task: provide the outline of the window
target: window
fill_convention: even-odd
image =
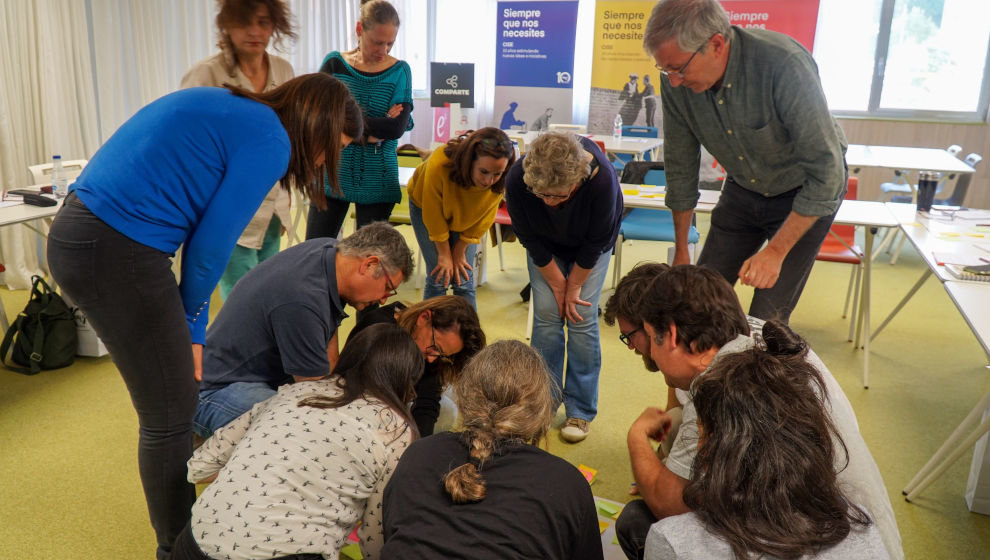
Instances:
[[[830,0],[821,2],[814,54],[819,66],[824,89],[833,113],[840,115],[943,120],[962,122],[982,121],[986,119],[988,102],[987,69],[988,41],[990,37],[990,3],[965,0]]]

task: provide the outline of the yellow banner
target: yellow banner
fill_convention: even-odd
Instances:
[[[592,59],[592,88],[620,90],[629,85],[631,73],[641,80],[642,76],[652,75],[655,88],[658,75],[651,57],[644,52],[642,45],[644,30],[650,14],[655,4],[655,0],[617,0],[615,1],[597,1],[596,6],[595,35]]]

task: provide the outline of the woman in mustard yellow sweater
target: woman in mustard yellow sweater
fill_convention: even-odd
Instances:
[[[514,163],[515,155],[511,142],[505,133],[496,128],[486,127],[463,135],[451,141],[442,149],[435,150],[429,158],[418,166],[408,185],[410,218],[428,270],[423,299],[446,294],[447,287],[451,285],[454,294],[464,297],[476,308],[475,292],[472,267],[480,238],[492,225],[505,189],[504,172]]]

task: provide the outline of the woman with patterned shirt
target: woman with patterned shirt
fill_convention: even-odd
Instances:
[[[394,325],[381,324],[369,326],[346,345],[333,373],[325,379],[282,386],[277,394],[219,430],[196,451],[188,463],[188,477],[191,482],[211,482],[193,506],[191,522],[176,540],[172,560],[289,558],[336,558],[357,523],[364,559],[378,558],[382,543],[381,503],[383,491],[400,456],[418,433],[406,403],[414,398],[413,386],[422,373],[424,363],[419,349],[406,330]]]
[[[306,238],[336,237],[346,217],[350,204],[355,202],[357,227],[376,221],[387,221],[395,204],[401,201],[396,150],[399,138],[413,127],[412,113],[411,71],[407,63],[388,54],[397,37],[400,20],[394,7],[386,0],[363,0],[361,8],[361,17],[356,26],[358,45],[355,49],[344,53],[333,51],[324,60],[321,71],[334,76],[346,84],[364,112],[366,124],[364,142],[357,141],[343,152],[338,179],[341,192],[326,186],[329,204],[325,212],[311,206],[309,213]]]

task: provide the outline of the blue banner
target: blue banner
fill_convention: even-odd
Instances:
[[[575,39],[578,5],[578,1],[506,1],[498,3],[498,14],[495,86],[504,86],[561,88],[572,89]]]

